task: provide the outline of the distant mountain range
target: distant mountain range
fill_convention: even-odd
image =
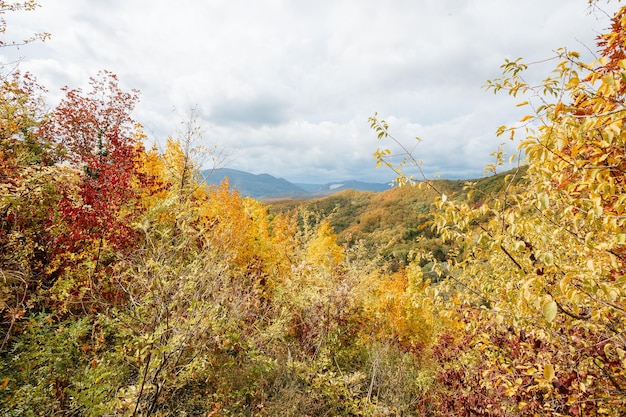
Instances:
[[[277,178],[268,174],[254,174],[243,171],[227,168],[221,168],[213,170],[207,170],[200,172],[206,184],[220,184],[225,178],[229,179],[231,188],[236,189],[240,194],[260,200],[269,200],[295,198],[312,198],[330,195],[348,189],[360,191],[383,191],[391,188],[389,184],[379,183],[370,183],[354,180],[340,181],[321,184],[292,183],[282,178]]]

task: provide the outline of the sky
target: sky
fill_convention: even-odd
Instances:
[[[229,156],[225,166],[258,174],[265,173],[299,183],[321,183],[354,179],[373,182],[389,182],[394,176],[390,170],[375,168],[374,150],[386,146],[369,127],[368,118],[376,113],[390,124],[392,134],[408,145],[429,177],[460,179],[481,177],[493,151],[506,139],[495,137],[497,126],[515,123],[524,113],[514,105],[519,100],[485,91],[486,80],[500,77],[503,60],[523,57],[527,63],[552,58],[559,46],[587,53],[595,50],[595,37],[609,25],[608,15],[617,10],[617,2],[598,1],[599,11],[590,9],[587,0],[300,0],[46,0],[39,0],[39,10],[6,14],[8,40],[23,39],[35,32],[49,32],[51,40],[0,50],[0,63],[21,59],[20,68],[31,72],[48,90],[50,107],[62,98],[61,87],[86,88],[88,79],[104,69],[116,73],[124,90],[137,89],[142,93],[133,115],[144,127],[150,142],[162,146],[194,109],[202,125],[202,145],[216,146]],[[542,78],[555,66],[553,61],[533,71]],[[516,144],[507,143],[507,149],[514,153]]]

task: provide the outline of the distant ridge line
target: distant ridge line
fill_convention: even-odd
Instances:
[[[202,180],[209,185],[217,185],[223,182],[225,178],[229,179],[230,187],[238,191],[241,195],[261,200],[270,200],[296,198],[313,198],[331,195],[346,190],[381,192],[391,188],[390,184],[380,183],[371,183],[354,180],[335,181],[323,184],[292,183],[282,178],[278,178],[268,174],[254,174],[244,171],[228,168],[219,168],[201,171]]]

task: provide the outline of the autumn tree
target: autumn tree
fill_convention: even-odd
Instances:
[[[43,97],[45,90],[28,74],[17,74],[1,81],[0,122],[0,273],[3,283],[0,287],[0,309],[6,320],[7,328],[2,328],[5,332],[1,350],[9,339],[15,324],[35,303],[33,296],[40,286],[49,286],[45,270],[50,261],[49,254],[52,249],[52,241],[45,227],[48,221],[50,210],[57,205],[60,197],[54,186],[55,182],[65,177],[66,173],[54,165],[59,158],[54,145],[37,135],[40,125],[48,118]]]
[[[625,65],[623,47],[626,36],[626,8],[622,8],[614,15],[610,29],[598,38],[599,58],[591,63],[581,61],[577,52],[559,48],[556,69],[537,87],[523,79],[528,65],[521,60],[509,60],[502,67],[504,77],[488,82],[487,89],[524,97],[520,104],[533,110],[514,127],[499,127],[497,134],[523,135],[518,148],[524,158],[510,176],[502,194],[481,199],[481,205],[454,202],[441,192],[435,222],[442,237],[459,245],[469,256],[452,259],[439,270],[447,280],[424,291],[440,303],[439,314],[456,319],[464,330],[443,332],[440,346],[448,346],[434,357],[442,363],[439,384],[446,394],[433,397],[427,407],[438,407],[439,412],[453,413],[462,402],[476,412],[491,415],[525,415],[535,413],[557,415],[622,415],[626,410],[626,355],[625,254],[624,152],[626,136],[623,129],[624,107],[623,101]],[[400,167],[390,162],[390,151],[382,149],[376,155],[380,163],[389,164],[400,172],[399,183],[410,183]],[[374,117],[370,121],[381,139],[395,140],[385,122]],[[407,162],[416,162],[410,154]],[[523,187],[516,182],[522,176]],[[434,186],[426,180],[422,186]]]
[[[59,149],[64,163],[73,174],[73,179],[56,185],[61,196],[57,210],[50,215],[51,232],[54,236],[53,260],[48,272],[62,272],[66,267],[84,262],[83,267],[90,272],[84,278],[92,281],[79,287],[100,295],[109,291],[99,287],[94,279],[100,267],[105,267],[111,261],[110,253],[129,247],[139,236],[133,227],[133,223],[142,209],[137,197],[138,189],[146,186],[150,178],[141,173],[138,166],[143,152],[141,127],[130,116],[138,97],[138,91],[125,92],[120,89],[116,75],[109,72],[101,72],[98,77],[90,78],[91,91],[84,93],[79,89],[66,89],[66,96],[57,107],[40,129],[40,135]]]
[[[6,34],[7,28],[7,23],[4,15],[10,12],[25,11],[33,11],[40,6],[36,0],[29,0],[22,2],[14,2],[0,1],[0,37],[2,37]],[[50,34],[43,32],[45,33],[37,33],[28,38],[17,41],[11,41],[0,39],[0,47],[19,46],[38,40],[44,41],[50,37]]]
[[[32,277],[41,274],[46,257],[45,250],[46,243],[41,230],[36,231],[34,226],[45,221],[45,207],[55,203],[54,192],[47,185],[55,170],[52,166],[59,159],[52,144],[38,136],[38,128],[48,115],[44,97],[46,90],[28,73],[22,74],[15,66],[5,72],[6,63],[0,63],[0,252],[0,270],[8,283],[18,281],[24,290],[32,286]],[[36,0],[29,0],[22,2],[0,2],[0,47],[18,46],[37,40],[46,40],[50,35],[46,33],[36,34],[29,38],[18,41],[5,40],[8,25],[4,15],[21,11],[31,11],[40,6]],[[0,312],[7,306],[3,298],[0,302]],[[25,293],[20,291],[22,301],[26,300]],[[11,284],[3,288],[10,292]]]

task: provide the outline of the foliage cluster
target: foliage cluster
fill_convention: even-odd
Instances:
[[[284,200],[268,202],[272,213],[293,214],[303,210],[328,220],[337,236],[338,243],[349,248],[355,245],[366,247],[369,258],[375,260],[376,264],[393,272],[407,266],[411,259],[412,253],[418,250],[431,253],[433,258],[439,261],[446,261],[450,247],[439,236],[435,228],[433,206],[438,196],[434,190],[415,187],[395,187],[389,190],[377,193],[348,190],[323,198],[312,200]],[[474,180],[470,200],[476,206],[482,205],[483,200],[504,192],[505,186],[505,179],[509,172],[505,172],[488,177]],[[452,200],[463,201],[468,198],[469,191],[464,186],[469,182],[464,180],[437,180],[432,183]],[[430,273],[432,265],[424,258],[421,263],[425,273]]]
[[[443,415],[621,415],[626,414],[626,290],[625,179],[624,86],[625,75],[626,7],[622,7],[613,18],[611,28],[598,38],[599,58],[591,63],[582,62],[578,53],[559,48],[554,71],[538,85],[527,83],[523,77],[528,66],[521,59],[505,61],[502,78],[488,81],[487,89],[523,98],[519,105],[532,111],[513,127],[501,126],[497,134],[508,134],[512,140],[520,134],[520,168],[507,175],[503,193],[474,202],[475,184],[468,184],[468,199],[459,202],[449,198],[435,183],[426,180],[419,185],[439,193],[434,223],[442,238],[459,249],[438,270],[442,281],[428,287],[425,293],[433,303],[431,312],[457,323],[437,334],[433,359],[440,363],[436,388],[427,393],[421,412]],[[403,174],[403,164],[393,164],[390,151],[383,149],[376,152],[379,163],[396,169],[399,184],[410,184],[413,180]],[[380,138],[407,147],[390,134],[388,123],[374,116],[369,120]],[[498,151],[491,171],[503,163],[504,155]],[[412,154],[403,163],[417,163]]]
[[[231,191],[226,182],[219,187],[204,187],[199,180],[199,162],[204,155],[219,156],[219,150],[196,146],[202,132],[193,116],[178,135],[169,138],[163,151],[144,149],[142,126],[130,117],[139,93],[121,91],[116,75],[104,71],[90,81],[89,91],[66,88],[64,99],[50,112],[45,105],[45,89],[29,74],[14,73],[2,79],[0,110],[0,329],[0,415],[54,415],[350,415],[395,414],[409,410],[433,372],[421,363],[431,327],[407,299],[406,275],[398,274],[380,281],[357,245],[346,251],[339,244],[328,222],[304,212],[297,217],[271,214],[265,205]],[[394,287],[393,297],[381,304],[377,301],[387,285]],[[416,320],[393,317],[397,310]]]
[[[90,81],[90,90],[65,89],[65,98],[50,112],[45,105],[45,90],[27,73],[4,76],[0,91],[0,416],[70,415],[351,416],[449,415],[454,416],[592,415],[619,416],[626,412],[625,278],[626,274],[624,115],[626,8],[621,9],[599,42],[601,59],[590,64],[580,62],[578,54],[560,49],[557,70],[538,87],[523,82],[524,62],[506,61],[503,78],[489,82],[488,88],[526,96],[533,113],[513,128],[501,127],[499,133],[524,131],[521,168],[479,184],[421,181],[422,192],[405,186],[382,194],[346,193],[316,202],[313,208],[280,212],[231,190],[226,182],[215,188],[202,185],[198,173],[203,157],[219,158],[219,149],[197,146],[202,132],[193,113],[182,131],[169,138],[164,150],[144,149],[142,127],[130,116],[139,93],[122,91],[114,74],[104,71]],[[375,152],[379,162],[397,170],[399,185],[413,182],[385,149]],[[413,249],[405,264],[383,269],[377,259],[401,250]],[[373,116],[370,123],[381,139],[396,141],[385,122]]]
[[[189,120],[186,130],[169,139],[163,151],[143,149],[141,126],[130,117],[138,93],[121,91],[115,75],[105,71],[92,79],[89,91],[67,89],[65,99],[51,112],[44,111],[42,90],[29,75],[16,74],[2,84],[0,235],[1,312],[0,397],[4,415],[169,415],[183,411],[190,415],[363,415],[407,409],[414,403],[422,383],[430,378],[417,346],[426,346],[430,327],[406,297],[406,275],[387,276],[384,287],[373,271],[367,272],[368,260],[357,247],[343,250],[328,222],[303,211],[298,217],[271,214],[265,205],[231,191],[227,183],[209,188],[199,181],[198,159],[215,151],[194,145],[200,134],[196,119]],[[383,304],[377,301],[387,286],[394,286],[394,295]],[[393,316],[398,310],[415,320]]]

